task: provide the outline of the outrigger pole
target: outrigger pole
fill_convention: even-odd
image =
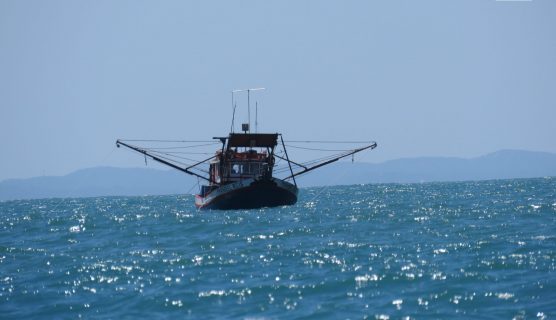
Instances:
[[[122,145],[128,148],[145,155],[151,158],[156,161],[169,166],[173,168],[188,174],[193,175],[208,181],[212,182],[210,179],[196,173],[190,171],[190,169],[194,167],[215,157],[215,156],[209,157],[211,158],[206,159],[186,168],[183,168],[161,158],[153,155],[143,149],[127,144],[123,142],[118,139],[116,142],[116,145],[119,149],[120,145]]]
[[[274,149],[273,147],[269,155],[275,156],[287,162],[290,170],[290,176],[282,179],[283,180],[292,179],[296,187],[297,186],[295,177],[321,167],[332,163],[349,156],[367,149],[373,149],[377,147],[377,143],[374,142],[364,147],[352,150],[334,158],[310,167],[304,165],[290,160],[287,151],[282,135],[279,133],[284,152],[285,158],[278,155],[274,154]],[[160,157],[152,154],[147,150],[125,143],[118,139],[116,142],[118,149],[121,145],[147,156],[156,161],[188,174],[195,176],[214,184],[220,184],[215,181],[213,181],[209,178],[191,171],[189,170],[216,157],[220,156],[219,154],[215,155],[184,168],[164,159],[164,157]],[[224,154],[224,150],[227,139],[226,137],[214,137],[222,142],[222,150],[220,154]],[[293,172],[292,163],[304,169],[303,170],[295,173]]]
[[[308,168],[305,167],[305,169],[294,174],[291,168],[290,160],[286,159],[287,160],[289,165],[290,165],[290,169],[291,175],[283,179],[284,180],[288,180],[286,179],[292,178],[295,184],[295,176],[297,176],[318,168],[327,165],[354,154],[370,148],[373,149],[377,147],[377,143],[375,142],[367,146],[357,149],[335,158],[316,165]],[[286,157],[287,159],[287,153],[285,153]]]

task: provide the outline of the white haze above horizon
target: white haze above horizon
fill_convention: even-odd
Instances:
[[[205,140],[227,134],[231,123],[231,89],[263,87],[267,90],[253,93],[251,102],[258,101],[259,131],[280,132],[289,140],[376,140],[379,148],[357,156],[358,161],[377,162],[404,157],[435,156],[473,157],[503,149],[556,152],[556,0],[519,1],[471,0],[447,1],[253,1],[5,1],[0,1],[0,115],[1,153],[0,180],[44,175],[62,175],[83,168],[98,166],[144,166],[144,158],[115,148],[116,138]],[[245,96],[238,96],[238,123],[245,121]]]

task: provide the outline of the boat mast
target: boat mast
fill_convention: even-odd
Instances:
[[[231,91],[232,99],[232,108],[233,112],[232,116],[232,120],[230,132],[234,133],[234,126],[235,116],[236,106],[234,100],[234,91]]]

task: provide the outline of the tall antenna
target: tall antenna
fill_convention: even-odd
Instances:
[[[250,92],[253,91],[265,90],[265,88],[249,88],[247,89],[241,89],[233,90],[231,91],[232,95],[232,104],[234,108],[233,109],[233,119],[235,116],[235,112],[234,97],[234,93],[239,92],[243,92],[247,91],[248,113],[248,121],[249,133],[250,131],[250,123],[251,119],[250,114]],[[256,126],[257,124],[257,118],[256,120]],[[234,127],[233,126],[233,122],[232,123],[232,127]],[[234,129],[232,128],[232,133]]]
[[[232,106],[233,112],[231,126],[230,132],[234,133],[234,126],[235,116],[236,106],[234,102],[234,93],[233,91],[231,92],[232,98]]]

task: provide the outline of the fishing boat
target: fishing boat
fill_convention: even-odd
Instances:
[[[296,204],[298,197],[298,188],[296,177],[355,154],[364,150],[377,148],[376,142],[368,142],[354,149],[340,150],[341,153],[301,163],[290,160],[282,134],[278,133],[266,133],[250,132],[250,92],[264,89],[256,88],[254,89],[236,90],[232,91],[232,100],[233,110],[231,132],[226,136],[212,138],[221,146],[208,158],[192,163],[183,162],[193,160],[182,155],[191,153],[173,150],[181,148],[205,147],[211,141],[133,140],[118,139],[116,143],[117,147],[123,146],[144,155],[145,159],[149,158],[202,180],[206,181],[195,196],[195,206],[200,209],[218,209],[222,210],[239,209],[250,209],[291,205]],[[241,125],[242,132],[238,133],[234,132],[234,124],[236,109],[233,95],[238,92],[247,92],[247,105],[249,120]],[[194,143],[191,145],[178,147],[174,146],[150,147],[134,145],[133,142],[157,143]],[[276,176],[276,161],[283,161],[282,177]],[[255,119],[256,126],[258,126],[258,104]],[[317,150],[313,148],[303,148],[309,150]],[[301,141],[307,143],[312,141]]]

